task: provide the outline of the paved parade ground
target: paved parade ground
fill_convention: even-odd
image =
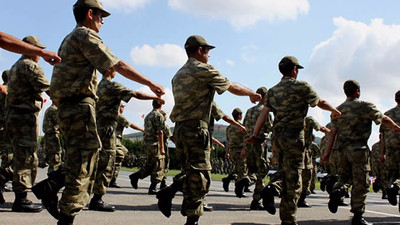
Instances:
[[[77,216],[74,224],[79,225],[104,225],[102,224],[119,225],[131,224],[138,225],[177,225],[185,223],[185,219],[180,213],[180,206],[182,199],[181,193],[177,194],[173,201],[173,211],[170,218],[166,218],[158,211],[156,198],[147,194],[147,189],[150,183],[149,179],[139,180],[139,186],[138,190],[134,190],[130,185],[128,176],[131,172],[121,171],[118,181],[122,188],[110,188],[107,194],[103,199],[108,203],[116,206],[116,211],[112,213],[91,211],[85,209],[81,214]],[[213,212],[206,212],[200,219],[200,225],[259,225],[263,224],[272,225],[276,225],[280,224],[279,213],[271,215],[264,211],[249,211],[251,197],[243,198],[236,198],[233,192],[234,185],[231,183],[229,193],[223,191],[221,182],[216,181],[212,183],[209,194],[206,198],[207,203],[215,208]],[[340,225],[350,225],[350,219],[353,214],[349,212],[350,207],[339,207],[337,214],[330,213],[327,206],[328,198],[328,194],[317,189],[317,194],[312,195],[306,199],[312,206],[312,208],[300,208],[298,211],[298,223],[301,225],[323,225],[327,224]],[[388,204],[387,200],[381,200],[381,193],[368,193],[366,211],[364,215],[367,220],[375,225],[389,225],[400,224],[400,215],[397,206],[392,206]],[[0,212],[1,216],[0,223],[8,225],[24,224],[56,225],[56,220],[45,210],[40,213],[15,213],[11,212],[12,201],[14,200],[14,194],[6,191],[5,196],[7,202],[3,205],[0,205]],[[46,177],[46,170],[39,169],[37,182]],[[36,203],[41,202],[36,199],[32,193],[28,193],[28,197]],[[169,177],[169,185],[173,178]],[[344,200],[348,203],[349,199]]]

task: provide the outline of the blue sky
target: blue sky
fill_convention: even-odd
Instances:
[[[186,61],[183,45],[187,37],[193,34],[203,35],[216,48],[210,52],[210,63],[232,81],[240,83],[254,90],[261,86],[269,88],[276,84],[281,78],[277,66],[280,59],[287,54],[296,56],[305,69],[300,72],[298,79],[307,81],[314,87],[320,96],[336,106],[345,100],[341,85],[348,79],[357,79],[361,84],[361,99],[375,103],[382,112],[394,106],[394,93],[399,90],[398,79],[398,63],[400,59],[400,2],[395,0],[374,1],[370,0],[338,0],[332,1],[310,0],[102,0],[104,8],[112,14],[106,18],[99,34],[103,40],[119,58],[129,63],[152,80],[163,85],[167,92],[165,110],[169,114],[173,105],[171,86],[171,79],[175,73]],[[73,0],[43,0],[37,1],[16,0],[2,2],[2,18],[0,22],[1,31],[11,34],[21,39],[28,35],[36,35],[51,51],[56,51],[63,39],[75,26],[72,10]],[[216,96],[215,100],[225,113],[230,115],[234,108],[238,107],[245,111],[252,106],[247,97],[237,97],[227,92],[220,96]],[[124,114],[131,121],[143,127],[142,115],[151,111],[151,102],[132,100],[128,103]],[[10,68],[20,55],[0,50],[0,71]],[[115,79],[133,90],[149,91],[146,87],[128,80],[120,75]],[[324,125],[329,121],[329,115],[318,109],[311,109],[310,114],[314,116]],[[42,60],[40,62],[49,80],[53,68]],[[371,144],[377,140],[377,126],[373,126],[374,130],[370,142]],[[47,101],[44,108],[50,105]],[[318,131],[317,136],[323,135]]]

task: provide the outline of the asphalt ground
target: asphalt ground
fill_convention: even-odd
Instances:
[[[135,225],[175,225],[184,224],[186,219],[180,213],[180,205],[182,201],[182,194],[179,192],[173,200],[172,214],[170,218],[166,218],[158,211],[157,200],[154,195],[148,195],[147,193],[150,183],[149,178],[139,181],[139,188],[136,190],[131,187],[128,176],[131,172],[121,171],[118,181],[121,188],[109,188],[107,195],[104,196],[103,200],[108,203],[113,205],[117,208],[115,212],[103,212],[91,211],[86,208],[76,217],[74,224],[81,225],[101,225],[105,224],[116,225],[134,224]],[[231,183],[230,188],[230,192],[223,191],[221,182],[216,181],[211,184],[210,192],[206,197],[206,202],[214,207],[214,211],[210,212],[205,212],[201,218],[199,224],[204,225],[259,225],[263,224],[270,225],[276,225],[281,224],[279,217],[279,199],[276,199],[277,204],[275,204],[278,212],[274,215],[269,214],[265,211],[250,211],[251,193],[248,193],[248,198],[236,198],[233,192],[234,185]],[[307,200],[312,206],[312,208],[300,208],[298,211],[298,223],[301,225],[325,225],[329,224],[338,225],[350,225],[352,214],[349,206],[345,207],[339,207],[338,211],[335,215],[329,212],[327,205],[329,199],[327,193],[317,190],[317,194],[310,195]],[[400,214],[397,206],[391,206],[387,200],[381,200],[381,193],[368,193],[366,211],[364,215],[367,221],[371,222],[375,225],[400,225]],[[41,225],[55,225],[57,221],[45,210],[39,213],[17,213],[11,212],[11,208],[14,197],[13,192],[5,192],[6,203],[0,206],[0,225],[40,224]],[[46,178],[46,170],[39,169],[37,181]],[[35,203],[40,203],[31,192],[27,196]],[[172,177],[169,177],[169,185],[172,181]],[[349,199],[344,200],[348,203]]]

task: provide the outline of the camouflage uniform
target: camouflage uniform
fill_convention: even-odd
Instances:
[[[339,181],[334,184],[334,191],[339,190],[344,194],[352,184],[351,195],[351,212],[362,215],[365,210],[365,201],[369,187],[370,155],[370,151],[367,142],[371,132],[371,122],[373,121],[378,125],[381,121],[383,116],[372,103],[365,102],[353,97],[348,97],[345,102],[338,106],[337,108],[343,115],[339,118],[332,118],[332,129],[337,129],[336,143],[340,153]]]
[[[14,156],[13,160],[14,166],[13,191],[17,194],[27,192],[32,186],[35,181],[38,164],[37,152],[38,140],[38,124],[37,120],[38,114],[42,107],[43,101],[41,93],[49,89],[49,84],[40,65],[28,57],[23,55],[12,67],[9,74],[8,91],[6,99],[6,106],[7,110],[6,119],[6,125],[7,131],[12,139]]]
[[[261,129],[258,136],[255,141],[251,144],[246,144],[246,160],[248,171],[248,173],[245,179],[247,179],[249,185],[255,184],[253,195],[253,201],[257,201],[261,200],[260,192],[264,186],[263,181],[267,174],[268,174],[269,166],[268,167],[269,160],[266,156],[266,150],[263,144],[272,128],[272,119],[270,113],[267,118],[265,123]],[[264,107],[264,105],[260,103],[247,110],[244,118],[243,123],[246,128],[246,137],[250,137],[253,133],[257,120],[260,114]]]
[[[117,64],[119,60],[116,56],[112,54],[109,48],[104,45],[102,40],[96,32],[83,26],[77,26],[64,40],[59,48],[58,55],[63,59],[62,62],[54,66],[53,74],[50,88],[52,101],[59,103],[58,114],[61,132],[65,138],[66,146],[66,160],[64,165],[65,177],[65,188],[59,204],[61,213],[70,216],[75,216],[85,207],[88,202],[93,187],[101,143],[97,131],[95,106],[97,86],[97,69],[100,73],[104,73],[110,68]]]
[[[118,115],[117,121],[117,125],[115,130],[116,138],[116,154],[115,163],[113,171],[114,171],[113,175],[113,179],[117,179],[121,166],[126,154],[128,153],[128,149],[122,144],[123,132],[124,128],[128,128],[130,126],[130,122],[123,116],[122,115]]]
[[[8,172],[12,173],[12,165],[13,151],[13,147],[12,142],[10,137],[6,131],[6,94],[2,93],[0,93],[0,146],[1,168],[8,171]]]
[[[312,163],[313,169],[312,167],[311,182],[310,189],[312,192],[315,188],[316,180],[317,180],[318,166],[316,160],[318,158],[321,156],[321,152],[319,146],[314,142],[312,142],[309,148],[310,148],[311,152]]]
[[[237,126],[233,125],[229,125],[226,130],[226,136],[228,143],[228,147],[230,150],[230,159],[233,161],[234,165],[234,169],[232,173],[233,179],[238,180],[242,179],[246,176],[247,172],[247,168],[246,159],[245,157],[241,157],[241,152],[244,146],[244,141],[245,133],[240,130]],[[240,121],[237,120],[238,123],[241,124]]]
[[[44,140],[46,155],[46,162],[49,165],[48,170],[48,174],[59,169],[61,165],[62,161],[62,150],[59,137],[58,138],[59,132],[59,127],[57,119],[57,108],[53,103],[46,111],[44,116],[43,123]]]
[[[116,135],[115,131],[117,124],[117,119],[119,114],[119,110],[121,105],[121,101],[127,102],[136,95],[136,92],[125,87],[121,84],[117,82],[113,82],[111,78],[103,76],[102,80],[99,82],[97,91],[98,101],[96,105],[96,113],[97,129],[102,145],[99,155],[98,167],[95,181],[93,189],[93,193],[99,195],[104,195],[113,176],[113,171],[115,163],[116,153]]]
[[[381,143],[380,141],[376,143],[371,147],[372,155],[372,161],[371,159],[372,166],[372,170],[374,173],[376,177],[374,184],[374,186],[379,187],[382,191],[384,194],[386,191],[386,187],[390,186],[389,185],[389,175],[388,171],[386,167],[386,163],[381,163],[379,160],[381,152]]]
[[[385,152],[388,171],[390,180],[389,181],[389,185],[395,185],[400,189],[400,150],[399,152],[400,144],[400,134],[392,132],[391,128],[385,126],[381,126],[381,131],[384,135],[385,147]],[[398,124],[400,123],[400,105],[398,105],[384,113],[386,115],[393,119],[392,120]]]
[[[304,167],[304,157],[305,143],[304,128],[305,124],[304,120],[307,114],[309,105],[313,107],[318,103],[319,97],[310,85],[306,82],[297,80],[291,77],[284,76],[279,83],[269,90],[267,95],[267,99],[265,106],[271,109],[274,114],[274,119],[272,143],[274,150],[274,154],[276,154],[278,159],[278,170],[276,176],[271,180],[270,184],[281,198],[280,209],[280,219],[284,222],[290,224],[295,223],[297,219],[297,203],[301,193],[301,172]]]
[[[311,185],[311,182],[313,174],[313,164],[312,151],[311,146],[313,142],[313,130],[318,131],[320,130],[321,126],[312,116],[307,116],[305,119],[305,126],[304,130],[305,136],[305,141],[304,162],[304,167],[305,167],[302,171],[302,197],[311,193],[310,189]]]
[[[210,142],[209,127],[211,107],[215,91],[220,95],[229,88],[230,84],[229,80],[224,77],[216,70],[211,65],[200,62],[193,58],[189,58],[185,65],[179,70],[172,80],[172,84],[175,103],[174,107],[170,116],[171,120],[176,123],[174,131],[174,136],[177,152],[181,154],[180,158],[184,161],[183,167],[186,175],[183,183],[183,194],[184,198],[181,210],[182,215],[190,217],[199,216],[203,215],[203,200],[206,193],[208,192],[210,184],[210,172],[211,168],[210,159]]]
[[[163,132],[164,142],[165,157],[164,164],[164,168],[163,175],[164,173],[163,181],[166,181],[168,176],[170,160],[170,158],[168,146],[168,140],[172,135],[172,133],[169,126],[165,123],[165,127]]]
[[[164,116],[157,109],[153,109],[145,118],[144,125],[144,149],[146,152],[146,159],[145,164],[137,173],[139,174],[139,178],[143,179],[151,174],[151,180],[153,183],[157,183],[161,182],[164,176],[164,163],[165,155],[161,155],[161,148],[160,143],[158,139],[158,131],[165,131],[165,125]]]

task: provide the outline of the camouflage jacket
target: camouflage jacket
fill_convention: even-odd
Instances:
[[[314,159],[321,157],[321,151],[319,146],[314,142],[312,142],[309,147],[309,148],[311,152],[311,157],[313,160],[314,161],[316,160]]]
[[[271,109],[274,114],[274,121],[273,125],[274,135],[278,136],[281,135],[298,135],[299,132],[304,129],[304,119],[307,114],[309,106],[314,107],[318,104],[319,98],[317,94],[311,86],[306,82],[297,80],[291,77],[284,76],[278,84],[268,90],[265,106]]]
[[[372,160],[371,160],[373,165],[379,163],[379,161],[381,150],[381,145],[379,140],[377,143],[376,141],[376,143],[372,145],[371,150],[372,152],[371,157],[372,155]]]
[[[6,107],[16,109],[27,110],[33,112],[38,112],[41,110],[43,103],[42,95],[41,93],[49,89],[49,83],[44,74],[43,70],[40,65],[28,57],[23,55],[11,68],[9,74],[9,81],[7,87]]]
[[[117,120],[117,125],[115,130],[116,138],[116,145],[121,144],[121,141],[123,137],[123,132],[124,128],[128,128],[130,126],[130,122],[123,116],[122,115],[118,115]]]
[[[97,118],[101,117],[104,118],[117,119],[119,112],[121,101],[127,102],[136,95],[135,91],[129,89],[125,87],[121,84],[117,82],[112,81],[111,78],[103,77],[98,86],[97,95],[99,99],[96,105],[96,114]]]
[[[164,117],[158,110],[154,109],[145,117],[144,124],[144,141],[149,144],[153,144],[157,142],[158,142],[158,132],[160,131],[164,131],[165,129],[165,124]]]
[[[305,129],[304,127],[305,134],[306,148],[310,148],[309,147],[313,141],[313,128],[315,131],[319,131],[321,127],[321,125],[317,122],[315,118],[311,116],[307,116],[305,119]]]
[[[381,131],[384,135],[385,147],[385,154],[387,155],[391,155],[391,152],[400,147],[400,133],[393,133],[391,128],[387,126],[383,125],[381,127]],[[400,107],[398,104],[397,106],[391,109],[384,113],[385,115],[389,116],[392,120],[398,124],[400,124]]]
[[[219,108],[217,104],[213,101],[212,104],[211,108],[211,112],[210,121],[208,129],[209,129],[210,135],[212,135],[214,130],[214,120],[218,121],[224,117],[225,115],[225,113]]]
[[[179,122],[189,120],[202,120],[209,123],[210,119],[211,107],[215,92],[221,94],[229,88],[230,84],[229,80],[223,76],[215,69],[211,65],[203,63],[193,58],[189,58],[183,67],[175,75],[172,80],[172,87],[175,103],[175,104],[171,113],[170,118],[173,122]]]
[[[77,26],[72,32],[65,37],[58,51],[58,55],[62,58],[62,62],[54,66],[50,88],[52,101],[59,102],[65,99],[83,96],[97,99],[96,93],[97,89],[97,75],[96,70],[103,74],[110,68],[117,64],[120,60],[114,55],[112,53],[108,47],[104,45],[102,40],[98,35],[98,33],[83,26]]]
[[[332,118],[332,128],[336,128],[338,129],[336,141],[340,149],[345,145],[354,144],[366,146],[371,132],[372,120],[377,124],[380,124],[383,117],[382,113],[378,111],[375,105],[371,103],[362,101],[356,98],[347,98],[345,102],[338,106],[337,108],[342,114],[342,116],[338,118]]]
[[[6,107],[6,94],[2,93],[0,93],[0,130],[4,130],[5,128],[5,123]]]
[[[246,136],[249,137],[253,134],[254,129],[258,118],[262,111],[265,105],[261,104],[256,104],[258,105],[254,106],[247,110],[243,123],[246,128]],[[267,138],[266,133],[267,133],[271,132],[272,124],[272,118],[270,114],[269,114],[262,128],[261,129],[257,138],[264,140]]]
[[[44,133],[48,134],[53,133],[59,133],[59,125],[57,121],[57,108],[53,103],[45,112],[43,120],[43,126],[42,128]]]
[[[242,148],[244,145],[244,138],[246,134],[246,133],[240,131],[240,130],[237,126],[233,125],[229,125],[226,130],[226,136],[228,143],[228,147],[231,148]],[[240,121],[236,121],[240,124],[241,124]]]

